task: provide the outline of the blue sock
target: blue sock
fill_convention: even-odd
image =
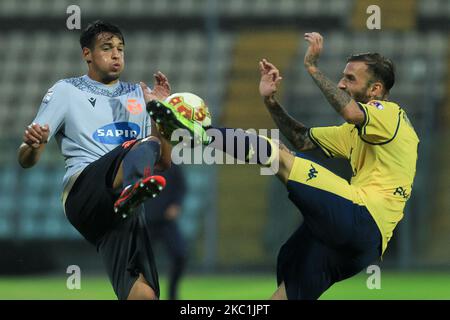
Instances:
[[[211,128],[221,132],[222,136],[222,141],[215,139],[208,145],[212,147],[223,151],[237,159],[249,163],[256,163],[262,165],[267,165],[272,153],[272,146],[268,139],[258,135],[244,131],[243,129],[223,128]],[[234,135],[233,142],[233,147],[227,145],[226,134],[230,135]],[[244,150],[243,154],[238,152],[238,143],[243,144]]]
[[[122,163],[123,165],[123,188],[131,184],[134,184],[138,179],[152,175],[154,164],[159,160],[160,156],[160,143],[156,141],[143,141],[136,145],[125,156]]]

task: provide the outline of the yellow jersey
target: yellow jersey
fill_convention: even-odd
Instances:
[[[350,183],[355,192],[352,201],[357,204],[366,206],[373,217],[382,235],[382,252],[384,252],[397,224],[403,217],[403,212],[405,205],[411,194],[416,167],[419,139],[404,110],[393,102],[373,100],[365,104],[357,103],[366,116],[362,125],[358,126],[346,123],[340,126],[322,127],[311,128],[309,132],[310,137],[323,151],[329,157],[336,157],[347,158],[350,162],[353,173]]]

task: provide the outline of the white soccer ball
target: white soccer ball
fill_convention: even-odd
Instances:
[[[211,126],[211,115],[206,104],[203,99],[193,93],[183,92],[181,93],[175,93],[166,98],[165,101],[171,105],[186,118],[195,121],[201,125],[205,128]]]

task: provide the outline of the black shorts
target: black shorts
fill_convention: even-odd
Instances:
[[[333,284],[357,274],[372,263],[379,260],[381,255],[381,234],[372,216],[365,206],[355,204],[352,200],[350,186],[346,181],[335,175],[322,166],[313,161],[307,159],[302,155],[297,155],[287,185],[290,200],[299,208],[303,215],[303,223],[281,248],[278,256],[277,271],[277,280],[279,285],[284,281],[288,299],[316,299]]]
[[[87,166],[76,180],[67,197],[65,204],[65,211],[68,219],[71,223],[91,244],[95,245],[103,260],[115,292],[119,299],[126,299],[132,286],[141,272],[145,279],[159,297],[159,282],[153,255],[148,228],[143,210],[143,206],[136,209],[134,214],[125,219],[115,213],[113,209],[114,203],[122,190],[113,190],[113,182],[122,160],[131,148],[118,147]]]

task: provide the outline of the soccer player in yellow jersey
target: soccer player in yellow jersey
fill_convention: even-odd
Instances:
[[[308,128],[288,115],[275,98],[278,83],[281,79],[278,69],[265,59],[260,62],[261,75],[260,92],[267,108],[280,130],[299,152],[320,148],[328,157],[349,159],[353,172],[350,184],[301,153],[294,154],[282,145],[279,152],[280,170],[277,175],[286,184],[290,198],[303,214],[304,222],[282,247],[278,255],[277,278],[279,286],[272,299],[316,299],[334,283],[353,276],[381,257],[386,248],[395,227],[402,218],[405,205],[411,193],[415,173],[419,140],[404,110],[397,104],[388,100],[388,95],[395,82],[394,67],[391,61],[376,53],[356,54],[349,57],[341,79],[337,85],[327,78],[318,67],[318,61],[323,45],[323,37],[317,33],[305,33],[305,39],[309,44],[304,60],[305,67],[330,104],[346,122],[339,126]]]
[[[252,158],[260,165],[270,166],[272,161],[279,160],[279,168],[275,173],[286,186],[291,200],[303,214],[304,222],[281,248],[278,256],[277,277],[279,286],[271,299],[316,299],[333,284],[356,274],[381,257],[396,225],[402,219],[404,206],[410,196],[415,172],[419,140],[404,110],[395,103],[388,101],[389,92],[395,81],[394,67],[391,61],[376,53],[370,53],[353,55],[348,59],[342,77],[337,86],[319,70],[317,64],[323,42],[322,36],[317,33],[306,33],[305,38],[309,45],[304,61],[305,67],[330,104],[346,121],[340,126],[308,128],[291,117],[277,101],[275,95],[281,77],[277,68],[266,60],[260,61],[261,78],[259,89],[268,110],[283,134],[299,152],[295,154],[282,144],[278,145],[269,139],[249,133],[239,129],[213,128],[225,134],[228,129],[245,141],[244,154],[245,162]],[[349,159],[353,171],[353,177],[349,183],[300,152],[319,148],[329,157],[339,157]],[[189,129],[189,126],[176,121],[180,116],[171,106],[161,101],[154,101],[146,104],[155,121],[168,133],[177,128]],[[213,139],[207,135],[202,136],[202,143],[224,151],[237,158],[241,157],[235,148]],[[265,159],[260,157],[260,151],[269,157]]]

